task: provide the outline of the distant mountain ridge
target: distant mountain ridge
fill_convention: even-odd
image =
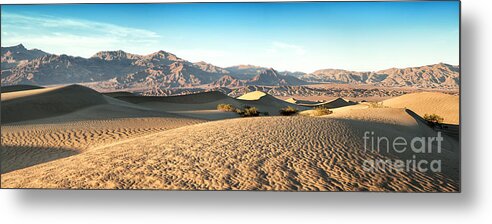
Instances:
[[[297,78],[293,76],[286,75],[282,75],[272,68],[270,68],[261,71],[249,81],[247,83],[251,85],[266,85],[270,86],[287,85],[301,85],[308,84],[308,83]]]
[[[358,72],[335,69],[324,69],[309,73],[283,71],[279,72],[274,69],[251,65],[241,65],[224,68],[204,62],[193,63],[163,50],[146,55],[140,55],[128,53],[120,50],[116,51],[101,51],[88,58],[51,54],[36,49],[28,50],[21,44],[16,46],[1,48],[1,78],[2,86],[23,84],[30,85],[53,85],[79,83],[96,83],[116,89],[142,89],[160,91],[157,89],[181,87],[192,88],[190,87],[206,86],[210,88],[223,87],[233,88],[251,85],[262,86],[292,86],[318,83],[369,84],[379,86],[406,86],[428,88],[459,88],[459,67],[442,63],[433,65],[401,69],[395,68],[372,72]]]
[[[336,69],[328,69],[318,70],[312,73],[301,76],[301,79],[311,82],[335,83],[352,84],[371,84],[380,86],[397,87],[395,86],[401,87],[410,86],[424,88],[458,88],[460,83],[459,74],[459,66],[455,66],[442,63],[437,64],[417,67],[403,68],[394,68],[372,72],[359,72]]]
[[[236,66],[226,67],[225,70],[229,71],[232,76],[239,79],[251,79],[255,76],[260,74],[263,71],[269,69],[266,67],[264,67],[252,65],[238,65]],[[297,78],[298,78],[306,74],[306,73],[302,72],[278,71],[276,72],[281,75],[293,76]]]
[[[18,45],[9,47],[1,47],[1,66],[3,71],[4,67],[6,69],[11,68],[16,66],[20,63],[35,59],[49,54],[47,53],[37,49],[28,50],[21,44]]]

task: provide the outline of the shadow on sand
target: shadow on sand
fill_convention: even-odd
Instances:
[[[0,149],[0,173],[2,174],[21,169],[43,163],[75,155],[80,153],[76,150],[64,148],[44,147],[34,147],[16,146],[2,145]]]

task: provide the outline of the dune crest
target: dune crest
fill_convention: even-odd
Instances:
[[[321,107],[329,109],[331,109],[349,106],[357,104],[356,102],[350,101],[344,99],[339,97],[339,98],[334,99],[327,102],[315,102],[309,101],[293,100],[293,98],[286,100],[288,102],[295,102],[296,105],[307,107]]]
[[[39,89],[44,88],[44,87],[32,85],[13,85],[11,86],[2,86],[0,87],[1,93],[13,92],[20,91],[36,89]]]
[[[89,107],[108,103],[104,96],[96,91],[89,88],[77,85],[72,85],[68,86],[56,87],[3,93],[1,95],[2,111],[1,118],[3,123],[7,123],[30,120],[60,115],[76,111],[77,110]]]
[[[237,99],[244,100],[259,100],[263,97],[267,95],[267,93],[260,91],[254,91],[245,94],[239,97],[237,97]]]

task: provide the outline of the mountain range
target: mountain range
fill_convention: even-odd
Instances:
[[[324,69],[310,73],[283,71],[251,65],[241,65],[223,68],[204,62],[193,63],[166,51],[160,51],[146,55],[133,54],[122,51],[101,51],[89,58],[50,54],[38,49],[28,50],[22,44],[15,46],[1,48],[1,86],[24,84],[35,85],[51,85],[81,83],[100,83],[113,89],[152,89],[206,87],[212,88],[221,87],[227,87],[232,88],[252,85],[261,86],[293,86],[318,83],[367,84],[378,86],[402,87],[439,88],[459,88],[459,67],[442,63],[418,67],[406,68],[394,68],[372,72],[359,72],[336,69]]]

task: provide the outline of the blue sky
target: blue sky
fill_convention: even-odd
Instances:
[[[285,3],[217,3],[195,4],[142,4],[30,5],[3,5],[1,11],[1,46],[9,46],[22,43],[28,48],[37,48],[52,53],[89,57],[101,50],[123,50],[131,53],[146,54],[161,50],[168,51],[190,61],[204,61],[223,67],[241,64],[252,64],[284,70],[311,72],[318,69],[333,68],[367,71],[396,67],[418,66],[443,62],[453,64],[459,64],[459,3],[455,1],[441,2],[365,2]]]

